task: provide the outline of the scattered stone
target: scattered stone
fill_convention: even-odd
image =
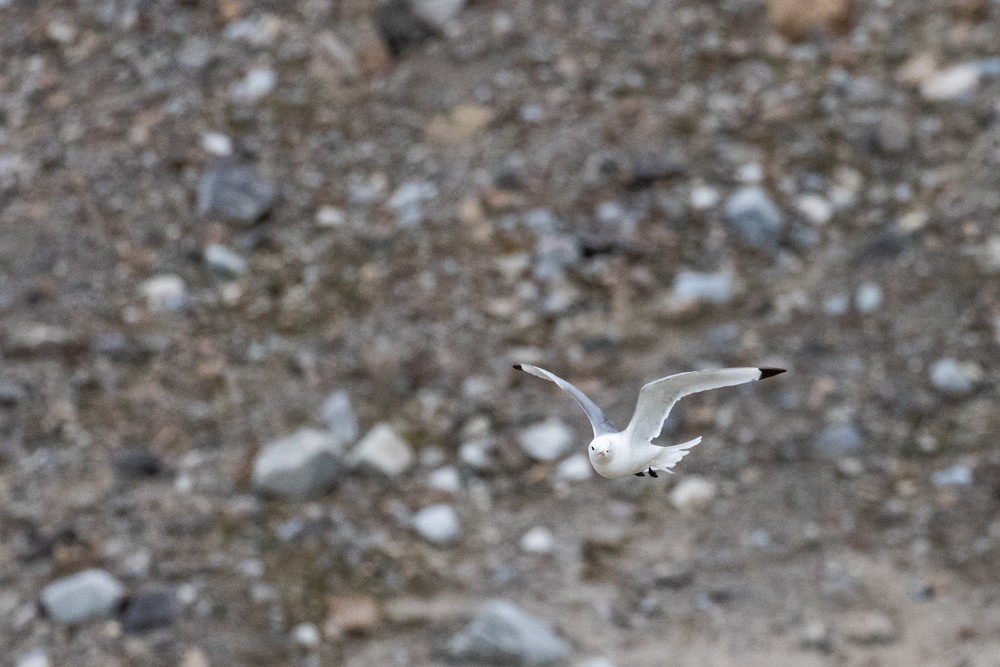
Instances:
[[[220,157],[227,157],[233,154],[233,141],[227,136],[220,133],[206,133],[202,135],[201,144],[203,149],[210,154]]]
[[[253,485],[259,492],[281,496],[292,499],[301,499],[318,494],[330,486],[338,471],[338,462],[341,451],[341,444],[331,433],[307,428],[268,444],[258,455],[253,466]]]
[[[891,155],[896,155],[905,152],[911,148],[913,131],[910,122],[909,116],[900,111],[893,110],[887,112],[880,118],[876,131],[876,143],[882,152]]]
[[[859,476],[864,472],[865,468],[864,463],[857,457],[845,456],[836,459],[836,468],[839,474],[846,478],[854,478]]]
[[[204,173],[199,185],[197,209],[199,215],[211,215],[239,222],[256,222],[270,211],[275,201],[276,189],[274,182],[261,176],[253,165],[229,160],[219,160]]]
[[[781,235],[783,220],[781,212],[770,199],[765,191],[757,187],[745,187],[735,192],[728,200],[726,206],[726,218],[737,237],[743,244],[759,249],[772,251],[776,249]]]
[[[519,435],[519,441],[523,450],[533,459],[540,461],[552,461],[564,454],[572,447],[575,441],[575,436],[571,428],[557,418],[551,418],[545,421],[540,422],[523,429]]]
[[[449,22],[454,19],[466,4],[466,0],[412,0],[412,12],[428,25],[443,31]]]
[[[27,397],[27,393],[20,385],[13,383],[0,381],[0,407],[12,407],[24,401]]]
[[[13,355],[28,355],[71,352],[81,347],[81,340],[67,329],[60,326],[29,322],[19,322],[6,327],[6,351]]]
[[[166,274],[151,278],[143,283],[140,287],[140,291],[145,297],[148,309],[153,312],[176,312],[184,309],[188,303],[188,297],[185,282],[181,277],[173,274]]]
[[[446,504],[437,504],[426,507],[415,514],[412,520],[413,527],[423,538],[435,544],[441,545],[450,543],[458,539],[460,532],[460,525],[458,517],[453,508]]]
[[[675,276],[669,306],[672,311],[684,310],[701,303],[707,303],[717,305],[724,305],[731,301],[733,294],[732,278],[728,272],[712,273],[705,273],[682,270]]]
[[[15,667],[50,667],[51,663],[46,652],[41,649],[37,649],[19,657],[15,663]]]
[[[320,409],[320,417],[330,432],[342,443],[346,444],[355,441],[359,434],[359,424],[348,394],[345,390],[338,390],[331,393],[323,403]]]
[[[165,589],[140,593],[130,598],[125,608],[122,620],[122,629],[128,633],[136,633],[173,625],[180,614],[181,608],[177,595],[173,589]]]
[[[942,358],[932,365],[930,371],[930,380],[935,389],[943,393],[953,395],[962,395],[970,393],[983,378],[983,372],[979,365],[972,361],[959,361],[953,358]]]
[[[246,73],[243,79],[233,84],[230,90],[230,96],[235,102],[254,104],[262,100],[273,92],[277,84],[277,75],[274,70],[267,68],[255,68]]]
[[[937,471],[932,474],[932,481],[936,487],[955,486],[970,486],[972,483],[972,470],[968,466],[962,465],[956,465],[949,468]]]
[[[199,647],[193,647],[185,651],[180,662],[179,667],[210,667],[210,662],[204,650]]]
[[[147,448],[142,446],[130,446],[122,449],[115,458],[115,467],[124,475],[128,477],[139,478],[153,477],[160,474],[164,468],[162,459]]]
[[[428,477],[427,483],[430,488],[454,495],[460,492],[462,487],[460,474],[456,468],[452,466],[445,466],[432,471]]]
[[[536,526],[525,533],[520,540],[520,547],[525,553],[544,554],[548,554],[553,551],[555,544],[555,540],[554,536],[550,530],[543,526]]]
[[[409,0],[389,0],[378,5],[376,12],[376,21],[379,32],[390,54],[394,57],[399,57],[406,51],[418,46],[434,35],[434,30],[417,15],[413,9]]]
[[[440,115],[433,118],[428,124],[425,130],[428,136],[434,140],[449,143],[460,143],[470,140],[488,128],[494,117],[493,111],[489,108],[481,105],[471,104],[459,104],[446,116]]]
[[[814,225],[821,226],[826,224],[832,219],[834,211],[833,205],[825,198],[819,195],[813,194],[807,194],[799,197],[796,202],[796,207],[800,214],[809,222]]]
[[[494,439],[487,437],[480,437],[464,442],[459,449],[459,457],[462,462],[476,470],[489,470],[493,463],[490,453],[494,445]]]
[[[842,631],[846,639],[856,644],[867,645],[882,645],[894,643],[899,638],[899,631],[892,618],[881,612],[873,611],[859,613],[848,618],[842,626]]]
[[[218,244],[208,244],[204,250],[204,260],[206,268],[213,273],[225,278],[236,278],[247,273],[247,262],[235,252],[225,246]]]
[[[854,453],[862,447],[863,437],[853,425],[846,423],[838,423],[825,427],[816,438],[815,447],[820,454],[831,458],[844,456]]]
[[[423,203],[434,200],[438,195],[438,188],[433,182],[423,182],[411,181],[401,184],[391,196],[388,202],[389,207],[395,212],[397,226],[403,228],[413,227],[422,222],[424,216],[423,211]]]
[[[833,316],[839,316],[847,313],[850,305],[850,297],[846,294],[837,294],[827,298],[823,302],[823,309],[826,314]]]
[[[881,306],[883,295],[881,287],[877,284],[873,283],[863,283],[857,290],[855,297],[855,306],[859,312],[866,313],[871,313],[877,311]]]
[[[653,585],[659,588],[678,589],[683,588],[691,584],[694,579],[694,569],[687,563],[670,562],[668,563],[660,563],[655,566],[653,572]]]
[[[794,40],[803,39],[811,33],[819,31],[846,32],[850,27],[852,20],[852,0],[813,0],[809,2],[802,2],[798,0],[768,0],[767,4],[769,20],[774,27],[785,36]]]
[[[701,211],[713,208],[719,203],[721,196],[717,189],[704,185],[699,185],[692,188],[690,195],[690,203],[693,209],[697,211]]]
[[[980,67],[975,63],[965,63],[948,68],[929,77],[920,85],[920,91],[925,100],[932,101],[950,101],[969,96],[975,91],[979,84],[981,73]]]
[[[381,620],[381,613],[375,599],[365,595],[354,595],[350,596],[330,596],[327,601],[327,615],[324,625],[324,635],[332,640],[347,635],[361,635],[368,634],[378,626]]]
[[[342,209],[331,206],[324,206],[317,210],[315,218],[316,224],[322,227],[342,227],[346,222],[346,217]]]
[[[509,601],[503,600],[494,600],[483,606],[466,628],[451,639],[448,649],[454,659],[466,661],[479,661],[504,664],[541,665],[559,662],[567,658],[571,650],[569,645],[557,636],[546,626]]]
[[[75,624],[89,619],[109,616],[116,611],[124,595],[124,588],[110,573],[99,569],[90,569],[59,579],[47,585],[41,592],[41,603],[47,615],[58,623]]]
[[[299,646],[308,649],[313,649],[319,646],[321,639],[319,631],[315,625],[306,621],[295,626],[292,633],[295,641]]]
[[[695,511],[708,506],[715,497],[717,492],[717,484],[713,481],[697,475],[692,475],[684,478],[674,487],[670,494],[670,500],[674,507],[682,511]]]
[[[825,652],[832,650],[832,645],[830,631],[826,624],[817,619],[812,619],[807,621],[801,630],[799,637],[800,646],[804,649]]]
[[[571,482],[579,482],[588,480],[592,478],[594,472],[588,456],[583,453],[576,453],[568,457],[559,463],[556,468],[554,474],[554,479],[558,481]]]
[[[388,476],[394,477],[408,470],[414,464],[415,456],[410,445],[398,435],[391,425],[387,423],[380,423],[373,427],[355,447],[351,453],[349,460],[352,467],[363,465],[373,468]]]

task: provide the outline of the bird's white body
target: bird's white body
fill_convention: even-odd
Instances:
[[[627,427],[621,431],[616,430],[597,405],[575,386],[546,370],[526,364],[517,364],[515,368],[551,381],[570,394],[585,411],[592,425],[595,437],[588,446],[588,456],[594,468],[601,476],[611,479],[632,475],[649,475],[656,477],[658,472],[668,472],[696,445],[701,441],[700,437],[678,445],[664,447],[651,443],[661,432],[663,423],[677,400],[689,394],[764,379],[785,372],[783,369],[763,368],[732,368],[682,373],[666,377],[643,386],[633,415]]]

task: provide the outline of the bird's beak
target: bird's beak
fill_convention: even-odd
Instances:
[[[604,458],[606,458],[608,454],[608,450],[606,448],[602,449],[598,452],[599,457]]]

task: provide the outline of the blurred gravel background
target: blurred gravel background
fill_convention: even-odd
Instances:
[[[996,372],[1000,350],[1000,9],[997,0],[746,1],[608,0],[165,0],[0,1],[0,659],[18,667],[109,666],[556,664],[584,667],[676,665],[1000,665],[1000,470]],[[582,449],[590,434],[576,406],[552,386],[509,369],[514,361],[538,363],[579,384],[624,424],[643,381],[714,364],[788,367],[776,381],[691,397],[673,413],[664,438],[706,437],[675,476],[611,482],[594,477]]]

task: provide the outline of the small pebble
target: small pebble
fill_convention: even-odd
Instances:
[[[201,142],[202,148],[209,153],[221,157],[226,157],[232,155],[233,151],[233,141],[227,136],[220,133],[206,133],[202,135]]]
[[[783,224],[783,216],[766,192],[757,187],[747,187],[737,191],[731,195],[726,204],[726,219],[741,243],[762,250],[776,250],[779,241]]]
[[[340,227],[344,225],[346,221],[346,217],[342,209],[330,206],[324,206],[317,210],[315,218],[316,224],[322,227]]]
[[[319,646],[321,639],[319,631],[315,625],[311,623],[305,622],[299,624],[294,628],[293,633],[296,643],[304,648],[313,649]]]
[[[920,87],[921,94],[927,101],[947,101],[969,96],[975,91],[979,84],[981,73],[979,67],[973,63],[967,63],[954,66],[937,73],[924,81]]]
[[[153,312],[174,312],[184,309],[188,303],[188,297],[185,283],[181,277],[173,274],[167,274],[154,277],[146,281],[140,286],[140,290],[145,297],[148,309]]]
[[[246,73],[243,79],[233,84],[230,90],[230,95],[234,101],[253,104],[260,101],[272,93],[277,84],[277,73],[268,68],[255,68]]]
[[[520,540],[520,547],[525,553],[544,554],[548,554],[553,551],[555,544],[555,540],[554,536],[550,530],[543,526],[536,526],[525,533]]]
[[[457,540],[461,532],[459,519],[453,508],[446,504],[435,504],[422,509],[413,516],[412,523],[415,530],[425,539],[437,545],[447,544]]]
[[[825,225],[832,219],[834,211],[833,205],[826,199],[816,194],[807,194],[799,197],[796,202],[796,207],[800,214],[809,222],[818,226]]]
[[[972,471],[968,466],[961,465],[957,465],[941,470],[935,471],[932,475],[932,481],[934,485],[938,487],[953,486],[970,486],[973,480]]]
[[[930,380],[933,387],[943,393],[953,395],[963,395],[971,392],[983,377],[983,372],[979,365],[971,361],[959,361],[953,358],[942,358],[934,363],[930,369]]]
[[[815,446],[819,453],[832,458],[845,456],[854,453],[862,447],[863,437],[853,425],[845,423],[839,423],[825,427],[818,435],[815,442]]]
[[[484,605],[476,614],[466,628],[453,637],[448,646],[448,651],[452,657],[465,663],[478,662],[518,665],[542,665],[558,663],[566,659],[572,650],[569,644],[557,636],[545,625],[511,602],[504,600],[494,600]]]
[[[428,477],[427,484],[430,488],[455,495],[460,492],[462,487],[460,474],[456,468],[452,466],[445,466],[432,471]]]
[[[577,453],[569,456],[559,463],[556,467],[554,474],[554,479],[567,482],[580,482],[592,479],[594,472],[588,456],[583,453]]]
[[[125,608],[122,620],[122,627],[125,632],[130,633],[142,632],[172,625],[179,616],[181,609],[175,590],[167,589],[140,593],[130,598]]]
[[[880,308],[882,301],[882,290],[880,286],[874,283],[863,283],[857,290],[855,297],[855,306],[859,312],[866,313],[871,313],[876,311]]]
[[[559,419],[551,418],[545,421],[529,426],[521,431],[518,438],[522,448],[528,456],[539,461],[553,461],[562,455],[574,445],[576,438],[572,429]]]
[[[695,475],[691,475],[682,479],[672,490],[669,497],[672,505],[679,510],[687,512],[698,510],[708,506],[717,495],[717,485],[714,481]]]
[[[246,261],[236,253],[225,246],[218,244],[208,244],[204,251],[204,260],[206,268],[213,273],[226,278],[236,278],[245,274],[248,269]]]
[[[200,180],[197,201],[197,210],[200,215],[211,215],[234,221],[249,223],[257,221],[269,212],[273,205],[276,197],[276,187],[272,181],[261,176],[254,166],[229,159],[220,159],[205,172]]]
[[[254,487],[260,492],[295,499],[300,499],[318,494],[328,488],[337,475],[341,451],[341,443],[328,432],[311,429],[302,429],[294,434],[274,441],[263,448],[255,459],[252,478]]]
[[[336,390],[327,397],[320,408],[320,417],[330,432],[342,443],[346,444],[355,441],[359,434],[359,424],[348,393],[344,390]]]
[[[50,667],[51,663],[47,654],[44,650],[38,649],[19,657],[15,663],[15,667]]]
[[[115,611],[124,595],[124,587],[107,571],[96,569],[89,569],[54,581],[43,588],[40,595],[43,608],[51,619],[64,624],[75,624],[93,618],[109,616]]]
[[[410,468],[415,462],[415,455],[409,443],[402,439],[389,423],[381,423],[372,428],[353,449],[349,457],[350,464],[355,467],[363,465],[374,469],[390,477],[398,476]]]
[[[881,612],[872,611],[859,613],[847,619],[843,624],[842,631],[845,637],[853,643],[864,645],[892,644],[899,638],[899,631],[894,621],[887,615]]]
[[[692,188],[690,196],[690,203],[693,209],[697,211],[703,211],[715,207],[719,203],[721,196],[717,190],[708,186],[700,185]]]

